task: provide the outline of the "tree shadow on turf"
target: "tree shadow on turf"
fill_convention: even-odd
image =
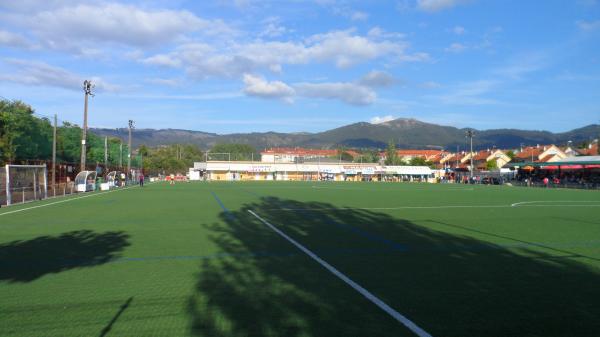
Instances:
[[[99,265],[108,262],[118,256],[119,252],[129,245],[127,233],[121,231],[98,233],[87,230],[83,230],[64,233],[58,236],[42,236],[31,240],[10,242],[0,245],[0,282],[29,282],[51,273],[56,273],[77,268]]]
[[[133,300],[133,296],[127,299],[127,301],[122,305],[121,305],[118,311],[115,315],[106,326],[102,329],[100,334],[99,337],[105,337],[111,330],[113,326],[126,309],[128,308]]]
[[[328,203],[304,202],[267,197],[244,206],[242,210],[221,213],[221,223],[206,225],[211,233],[211,238],[226,255],[221,259],[203,260],[195,290],[188,303],[192,334],[199,336],[415,336],[404,327],[247,212],[251,209],[434,336],[600,336],[600,275],[598,270],[570,258],[550,254],[531,246],[504,247],[465,236],[436,231],[386,214],[367,210],[339,209]],[[282,207],[296,211],[281,211]]]

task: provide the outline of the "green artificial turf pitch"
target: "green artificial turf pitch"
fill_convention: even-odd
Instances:
[[[0,209],[0,336],[416,336],[412,332],[248,212],[252,210],[433,336],[600,336],[600,191],[520,188],[516,187],[387,183],[215,182],[201,183],[156,184],[68,199],[55,199]]]

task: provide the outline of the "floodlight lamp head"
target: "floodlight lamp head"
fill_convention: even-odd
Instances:
[[[128,122],[129,128],[133,129],[134,127],[134,122],[133,120],[129,120]]]
[[[92,96],[94,96],[93,92],[92,92],[95,87],[95,85],[89,80],[84,80],[83,87],[85,94]]]

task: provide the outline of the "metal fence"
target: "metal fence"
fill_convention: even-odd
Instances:
[[[524,181],[516,180],[508,182],[515,186],[525,187],[542,188],[557,188],[580,189],[588,189],[595,190],[600,189],[600,183],[588,182],[579,183],[573,182],[562,182],[557,184],[550,181],[548,185],[546,185],[542,182],[537,181],[529,183]]]

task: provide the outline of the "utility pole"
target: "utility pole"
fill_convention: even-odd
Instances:
[[[82,138],[81,142],[82,146],[81,155],[81,164],[80,171],[85,171],[86,165],[86,144],[87,128],[88,106],[88,96],[94,96],[92,90],[94,86],[91,81],[85,80],[83,84],[83,88],[85,96],[84,105],[84,118],[83,123]]]
[[[120,142],[120,148],[119,165],[119,169],[122,169],[123,165],[122,164],[122,156],[123,150],[122,146],[123,148],[122,139]]]
[[[456,154],[456,164],[455,169],[457,169],[459,164],[458,161],[459,163],[459,145],[457,145]]]
[[[129,120],[128,122],[129,130],[128,148],[127,161],[128,159],[127,166],[127,176],[129,177],[130,172],[131,168],[131,154],[132,134],[132,130],[134,127],[134,122],[133,120]]]
[[[470,139],[470,177],[472,180],[473,176],[473,142],[474,132],[473,130],[470,130],[466,131],[466,137]]]
[[[107,173],[108,169],[108,138],[109,137],[105,136],[104,149],[104,169]]]
[[[57,134],[57,116],[55,113],[54,118],[53,136],[52,155],[52,186],[54,194],[55,194],[55,190],[56,166],[56,154]]]

